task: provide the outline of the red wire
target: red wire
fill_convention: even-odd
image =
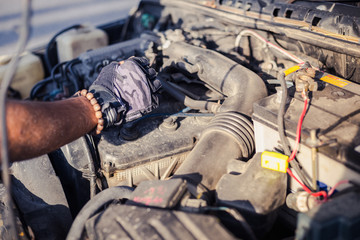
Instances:
[[[288,160],[288,162],[292,161],[295,157],[297,153],[300,140],[302,125],[307,108],[308,104],[308,98],[304,97],[304,106],[300,117],[298,123],[297,127],[296,136],[295,145],[293,150]]]
[[[326,192],[324,191],[315,192],[315,193],[313,192],[307,187],[302,183],[301,183],[299,179],[298,180],[289,168],[288,167],[287,172],[288,174],[298,182],[305,191],[315,197],[318,197],[323,196],[324,198],[324,200],[326,200],[328,196]]]
[[[349,183],[349,180],[342,180],[335,184],[328,193],[325,191],[313,192],[305,185],[298,179],[295,176],[289,168],[287,168],[287,173],[297,182],[298,182],[305,191],[315,197],[318,197],[323,196],[325,202],[334,192],[339,185]],[[297,125],[295,144],[295,145],[291,154],[289,158],[288,157],[288,162],[293,161],[297,153],[300,142],[301,132],[303,121],[307,110],[308,104],[308,98],[304,95],[303,94],[304,102],[304,106]]]
[[[349,180],[342,180],[340,181],[334,185],[328,193],[328,197],[332,196],[332,195],[335,191],[338,186],[344,184],[348,184],[349,182]]]
[[[275,48],[279,51],[292,58],[294,58],[291,60],[293,60],[299,64],[303,64],[304,62],[303,60],[294,55],[282,48],[270,42],[270,41],[263,37],[259,34],[253,31],[249,30],[245,30],[245,31],[250,32],[254,35],[256,36],[263,41]]]
[[[295,157],[297,153],[298,148],[300,141],[302,125],[307,109],[308,105],[308,98],[304,96],[304,106],[298,122],[296,133],[295,145],[293,150],[288,160],[288,162],[292,161]],[[328,196],[326,192],[325,191],[313,192],[305,185],[298,179],[295,176],[289,168],[288,167],[287,172],[292,178],[298,182],[305,191],[315,197],[318,197],[323,196],[324,198],[324,200],[326,200]]]

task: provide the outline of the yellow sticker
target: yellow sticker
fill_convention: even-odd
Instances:
[[[287,76],[292,73],[300,69],[300,67],[301,66],[297,65],[295,66],[294,66],[284,71],[285,76]]]
[[[286,173],[288,166],[288,156],[284,155],[280,153],[265,151],[264,151],[261,156],[261,165],[264,169],[265,168],[276,171]]]
[[[344,88],[342,87],[344,87],[350,83],[351,82],[344,79],[331,75],[326,75],[322,77],[319,79],[325,82],[329,83],[338,87]]]

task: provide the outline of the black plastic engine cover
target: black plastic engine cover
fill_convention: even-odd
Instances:
[[[220,225],[218,219],[212,216],[201,215],[176,211],[166,210],[160,210],[152,208],[148,208],[124,205],[112,205],[100,214],[89,220],[86,225],[87,234],[90,240],[95,239],[99,240],[106,239],[185,239],[189,240],[196,239],[236,239]]]

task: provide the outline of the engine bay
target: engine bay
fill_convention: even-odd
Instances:
[[[360,174],[360,117],[359,113],[360,99],[360,7],[337,3],[297,1],[291,3],[279,1],[165,1],[145,0],[126,19],[95,28],[81,25],[74,25],[53,38],[45,49],[34,51],[44,68],[44,78],[32,86],[27,99],[37,101],[55,101],[69,98],[78,90],[89,87],[103,67],[114,61],[118,62],[133,56],[143,56],[148,58],[162,87],[159,91],[160,106],[151,113],[133,121],[106,130],[99,136],[86,135],[47,155],[21,162],[13,163],[10,169],[13,183],[13,198],[16,204],[17,226],[24,234],[21,239],[280,239],[356,239],[360,237]],[[82,33],[94,36],[94,46],[75,46],[90,37],[80,38]],[[15,85],[11,85],[14,90],[8,97],[20,98]],[[7,213],[5,208],[0,212],[5,226]],[[7,238],[6,231],[1,231],[0,236]]]

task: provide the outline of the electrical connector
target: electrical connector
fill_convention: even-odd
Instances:
[[[296,91],[301,92],[306,91],[317,91],[318,87],[318,83],[314,80],[316,74],[316,70],[312,68],[311,67],[305,67],[300,69],[296,71],[293,77],[295,83],[296,89]]]
[[[264,151],[261,156],[261,166],[264,168],[266,168],[274,171],[286,173],[287,172],[288,164],[288,159],[289,157],[280,153],[267,151]]]

